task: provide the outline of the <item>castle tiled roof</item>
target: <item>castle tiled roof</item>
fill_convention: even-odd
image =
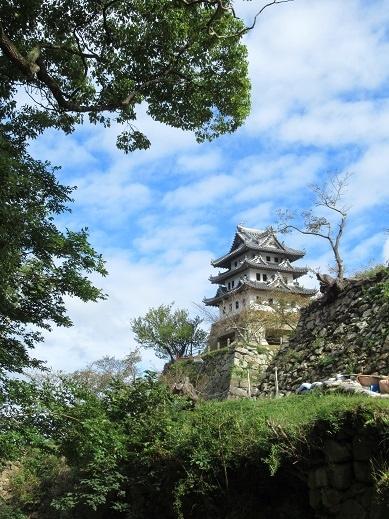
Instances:
[[[238,225],[232,245],[228,253],[211,262],[214,267],[229,268],[229,265],[233,258],[238,256],[249,250],[264,252],[274,252],[283,255],[293,261],[304,256],[304,252],[288,247],[277,239],[272,229],[268,229],[263,231]]]
[[[291,285],[284,282],[281,275],[278,272],[275,279],[269,282],[252,281],[247,279],[242,279],[239,283],[237,287],[231,290],[227,290],[227,288],[220,285],[215,296],[211,298],[204,298],[203,301],[206,306],[217,306],[222,300],[241,292],[250,288],[260,291],[277,291],[286,293],[290,293],[309,296],[315,295],[317,291],[314,289],[310,289],[302,287],[296,284]]]
[[[249,259],[245,258],[237,268],[223,272],[219,272],[218,275],[212,276],[209,278],[212,283],[221,283],[228,278],[233,276],[245,270],[250,267],[255,268],[260,268],[261,270],[265,270],[283,272],[288,272],[298,274],[297,278],[309,272],[307,267],[294,267],[287,258],[278,263],[274,262],[267,262],[260,253],[253,258]]]

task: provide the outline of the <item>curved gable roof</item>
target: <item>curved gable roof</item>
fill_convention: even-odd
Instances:
[[[231,247],[228,253],[212,261],[211,264],[216,267],[217,266],[228,268],[227,262],[240,253],[250,249],[252,250],[284,253],[296,259],[304,256],[304,252],[290,248],[284,245],[284,243],[279,241],[272,228],[265,230],[260,230],[239,225],[238,226]]]

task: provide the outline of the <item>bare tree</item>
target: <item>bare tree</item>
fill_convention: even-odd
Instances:
[[[351,173],[333,175],[330,180],[321,185],[317,184],[313,184],[309,187],[315,196],[314,208],[302,212],[301,215],[303,222],[301,226],[296,223],[296,215],[288,210],[279,210],[278,215],[279,219],[277,231],[281,233],[287,233],[293,230],[305,235],[311,235],[320,237],[328,241],[334,256],[335,264],[336,282],[339,286],[343,283],[345,266],[340,251],[340,244],[344,231],[348,215],[349,208],[342,203]],[[326,211],[336,217],[336,221],[322,214],[315,214],[315,208]],[[319,280],[325,284],[328,282],[328,277],[317,274]]]
[[[273,291],[268,294],[272,303],[268,309],[256,310],[258,316],[257,318],[263,325],[267,329],[274,329],[283,330],[287,332],[292,332],[296,327],[299,321],[301,309],[308,305],[312,299],[303,295],[290,292]]]

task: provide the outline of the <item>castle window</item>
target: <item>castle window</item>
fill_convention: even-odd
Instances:
[[[231,286],[233,289],[234,287],[235,281],[233,280],[232,279]]]
[[[239,301],[236,301],[235,304],[235,308],[238,309],[239,309]]]
[[[269,305],[273,305],[273,301],[274,303],[273,299],[270,298],[268,301],[269,303]]]
[[[236,260],[234,263],[235,269],[238,265],[238,263]]]
[[[229,310],[232,311],[232,303],[230,303],[229,306]]]
[[[266,256],[266,261],[270,262],[271,261],[271,257],[270,256]]]
[[[228,290],[230,290],[231,286],[230,282],[228,282],[228,286],[227,284]]]
[[[260,273],[256,273],[256,277],[257,281],[260,281],[261,279],[261,274]]]
[[[267,279],[267,274],[263,274],[263,281],[267,281],[268,277]]]
[[[277,264],[279,260],[279,258],[278,257],[274,257],[274,260]]]
[[[288,283],[288,280],[286,276],[283,276],[283,279],[286,284]]]

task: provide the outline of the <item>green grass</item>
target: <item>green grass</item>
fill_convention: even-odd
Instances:
[[[201,354],[201,358],[206,359],[207,359],[218,356],[218,355],[222,355],[228,352],[232,351],[231,347],[222,347],[224,348],[215,349],[211,351],[204,353]]]
[[[389,426],[389,404],[388,400],[370,399],[366,396],[333,394],[313,394],[301,396],[292,396],[275,399],[220,401],[210,401],[199,404],[192,410],[179,413],[171,430],[165,430],[166,434],[162,451],[167,458],[176,460],[185,473],[178,482],[176,500],[178,511],[180,507],[180,499],[192,491],[194,481],[196,484],[196,492],[206,495],[210,492],[209,488],[216,488],[225,475],[228,488],[228,473],[238,473],[250,464],[266,470],[269,476],[276,474],[286,459],[299,461],[302,452],[307,452],[306,446],[312,442],[311,434],[318,425],[330,435],[341,429],[350,417],[358,418],[358,424],[374,426],[384,437]]]
[[[306,439],[314,426],[319,422],[328,423],[328,430],[336,430],[344,420],[346,414],[352,413],[362,416],[366,423],[376,421],[389,427],[389,404],[388,400],[369,399],[365,396],[333,394],[327,395],[313,395],[291,396],[278,399],[244,400],[218,402],[212,401],[201,403],[193,411],[182,413],[177,417],[177,426],[167,438],[166,449],[173,455],[196,465],[196,460],[209,467],[216,462],[220,462],[221,454],[225,463],[233,462],[235,458],[244,456],[249,458],[259,452],[270,454],[277,442],[282,450],[287,442],[291,447],[293,443],[297,444]]]

